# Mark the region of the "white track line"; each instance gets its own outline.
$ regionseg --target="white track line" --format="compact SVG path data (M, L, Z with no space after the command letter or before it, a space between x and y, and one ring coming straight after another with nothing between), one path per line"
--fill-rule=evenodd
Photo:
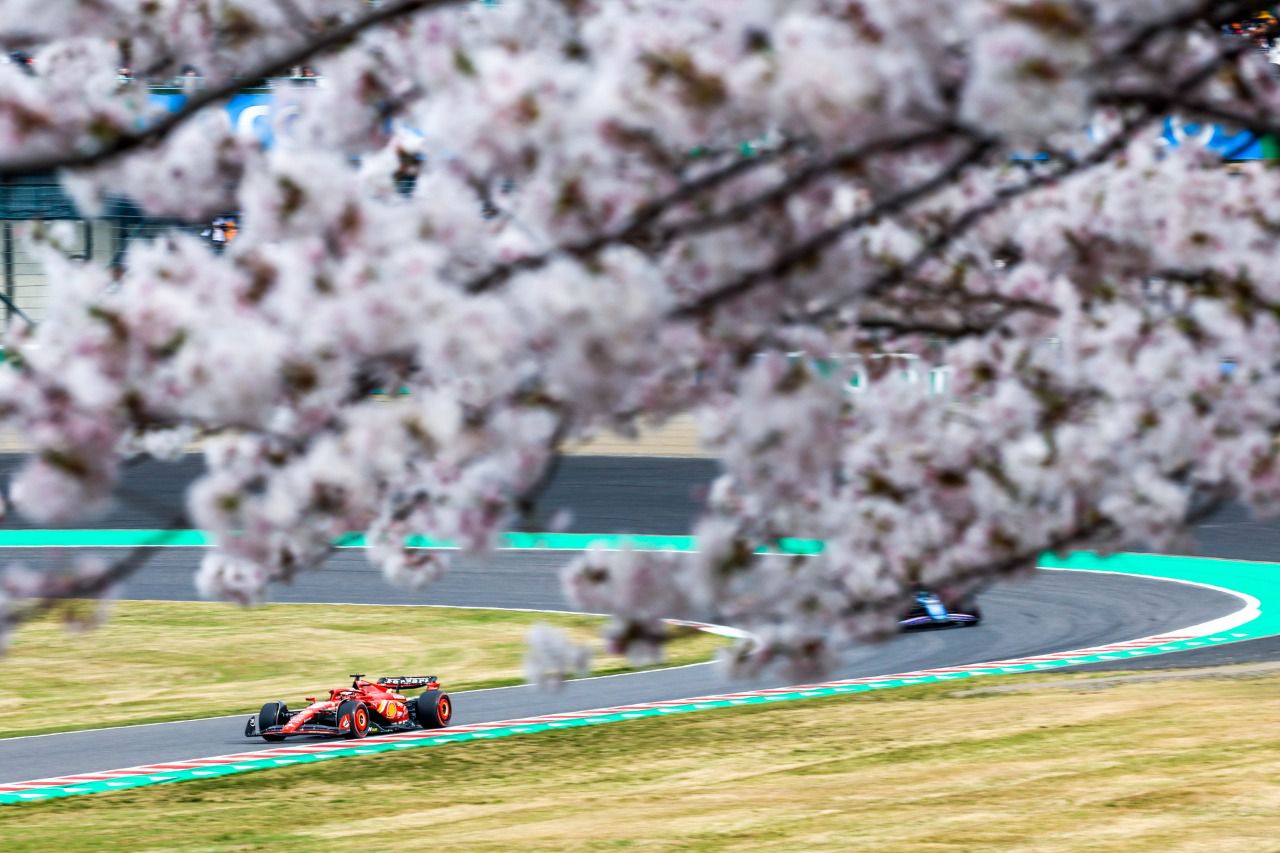
M1172 578L1146 576L1116 571L1095 569L1051 568L1037 567L1043 571L1084 572L1153 580L1192 586L1219 592L1235 597L1244 603L1244 607L1230 614L1176 631L1168 634L1190 634L1196 636L1204 636L1225 631L1258 618L1261 614L1261 602L1252 595L1216 585L1203 582ZM1248 561L1264 565L1280 565L1259 561Z

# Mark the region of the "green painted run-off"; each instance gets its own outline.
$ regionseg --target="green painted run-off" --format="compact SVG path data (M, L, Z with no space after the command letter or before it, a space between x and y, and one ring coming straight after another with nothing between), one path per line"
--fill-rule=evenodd
M93 529L67 529L63 530L0 530L0 547L72 547L81 548L124 547L205 547L215 544L214 538L199 530ZM499 547L517 550L584 550L593 547L689 552L696 550L696 540L691 536L548 533L505 533ZM775 549L785 553L814 554L822 550L821 541L807 539L781 539ZM414 535L407 541L411 547L448 549L458 547L447 540ZM351 533L335 541L337 547L364 547L366 543L363 533Z

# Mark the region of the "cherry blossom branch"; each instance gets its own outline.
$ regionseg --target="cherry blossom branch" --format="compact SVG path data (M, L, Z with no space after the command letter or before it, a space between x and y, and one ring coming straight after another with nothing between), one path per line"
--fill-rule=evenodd
M535 522L534 514L538 502L545 494L560 470L564 456L561 446L568 436L570 420L566 413L561 409L556 427L547 444L551 455L536 480L524 489L513 502L517 515L517 526L520 531L531 531Z
M1156 120L1172 100L1198 88L1227 62L1238 57L1250 48L1244 40L1239 44L1233 44L1180 81L1165 100L1151 98L1138 116L1127 118L1115 135L1083 157L1071 160L1016 185L1001 188L987 201L967 209L913 255L906 263L889 270L871 282L861 293L862 298L872 298L913 277L931 260L941 254L960 237L1019 198L1107 163L1127 145L1136 134ZM830 232L843 227L857 228L881 216L899 212L921 198L946 185L971 164L982 157L993 140L976 144L970 155L961 158L929 182L872 207L868 214L860 214L790 251L769 266L749 273L700 297L674 313L678 317L697 316L783 275L833 245ZM805 319L813 322L829 318L840 308L837 303L807 313Z
M126 556L109 565L104 571L91 573L81 576L45 576L41 578L43 586L35 596L22 605L0 613L0 633L49 612L68 600L101 598L148 563L165 544L169 533L179 528L185 520L185 512L172 517L162 530L146 544L131 549Z
M1137 55L1156 38L1166 33L1184 31L1200 23L1204 23L1215 28L1248 17L1257 11L1258 5L1255 0L1235 0L1225 3L1215 0L1203 0L1197 4L1164 18L1155 20L1133 32L1111 55L1103 65L1104 68Z
M291 68L324 53L343 48L362 33L398 19L425 11L463 4L470 0L392 0L388 3L370 7L368 11L346 23L338 25L319 33L309 40L279 54L261 61L222 83L189 96L181 108L158 119L141 130L118 132L107 142L91 149L77 152L56 152L0 161L0 178L24 177L64 169L84 168L107 162L136 149L160 142L200 112L235 95L250 81L256 81L279 75Z
M35 520L60 521L111 495L122 454L139 446L163 453L195 429L245 433L216 450L188 502L194 523L217 538L197 577L205 593L248 603L321 561L344 531L366 530L369 558L393 582L429 584L445 569L438 555L405 548L404 536L421 531L482 552L507 524L543 511L563 439L576 431L696 408L725 468L698 523L698 557L600 556L597 609L646 619L657 603L741 613L798 654L893 626L891 595L911 583L988 578L1034 559L1029 548L1170 541L1213 483L1265 513L1280 507L1276 346L1267 207L1280 178L1261 168L1245 183L1204 168L1202 157L1160 157L1153 123L1177 109L1271 127L1273 90L1245 41L1206 37L1204 25L1242 4L1191 2L1128 8L978 0L944 29L902 4L818 5L798 19L788 4L756 4L748 30L734 4L536 4L404 42L400 25L340 45L342 78L323 98L336 121L308 115L286 156L251 157L238 142L212 153L133 120L117 91L114 46L84 37L85 21L50 17L49 62L4 105L18 121L12 156L42 158L57 148L93 165L128 147L110 128L163 156L118 160L108 174L72 176L71 194L121 190L154 211L192 212L236 197L248 225L222 259L187 238L134 243L119 288L88 267L58 267L44 323L13 330L25 364L4 374L0 411L41 448L15 476L14 509ZM296 0L274 0L271 32L174 11L185 38L160 46L154 23L111 18L145 65L169 51L219 69L242 68L301 48L365 16L362 3L333 18ZM955 394L942 401L881 382L898 350L928 339L929 361L953 369ZM406 101L434 147L460 154L441 169L406 166L409 145L381 134L382 106ZM808 577L749 562L750 545L794 533L831 543ZM862 356L870 393L855 400L778 351ZM528 180L510 214L474 228L484 175L512 164ZM670 140L735 140L743 126L771 132L755 157L689 155ZM1119 133L1072 145L1098 104L1118 104ZM41 575L14 571L4 592L8 609L39 596ZM42 90L63 93L83 115L22 108ZM384 406L367 403L369 390L406 385L414 395ZM1022 171L1008 157L1038 140L1048 159ZM1147 283L1158 266L1186 266L1179 281ZM1214 358L1228 350L1241 368L1224 382ZM1180 216L1132 215L1153 197ZM879 606L876 613L842 622L840 607ZM412 194L395 193L404 171L422 172ZM400 13L447 4L384 0ZM762 571L721 578L720 563ZM99 102L108 133L90 139ZM86 71L102 84L83 104Z
M739 160L687 182L668 194L645 203L625 222L613 229L578 242L563 245L501 265L471 280L465 287L470 294L487 292L517 274L542 268L556 258L566 255L581 258L591 257L610 246L642 240L664 246L676 238L702 234L739 223L751 214L801 192L820 179L855 167L880 154L901 152L928 144L939 143L960 133L972 139L982 136L975 130L948 123L910 132L882 136L840 151L808 165L775 186L716 213L662 226L656 224L664 214L704 193L772 162L793 151L802 144L800 140L790 140L762 154Z
M914 336L918 335L954 341L970 337L977 337L988 334L1005 320L1010 312L1001 312L997 317L985 322L969 321L958 323L933 322L922 320L884 317L872 315L858 317L857 329L878 332L886 332L899 337Z
M516 274L541 269L558 257L569 256L584 258L594 255L610 246L630 241L639 236L669 210L693 199L699 195L774 162L803 144L800 139L789 139L775 147L750 157L739 157L727 165L702 175L681 185L671 192L641 205L626 222L611 230L577 242L555 247L539 254L531 255L498 266L470 280L464 287L467 292L477 294L487 292L504 283Z
M770 190L765 191L716 213L683 222L673 223L658 230L656 238L661 244L682 237L693 236L742 222L754 212L777 204L805 189L822 178L859 167L872 157L888 152L901 153L924 145L940 143L958 135L977 141L986 141L994 145L996 140L973 129L951 124L945 124L917 131L875 138L854 147L840 151L820 161L807 166Z
M1252 116L1205 101L1187 97L1200 83L1191 86L1179 85L1168 91L1145 89L1122 88L1102 91L1094 95L1097 103L1107 105L1139 105L1151 113L1162 112L1176 107L1204 117L1224 121L1261 135L1280 133L1280 124L1263 115ZM1214 71L1224 61L1244 55L1252 48L1247 40L1241 39L1221 53L1218 64L1209 63ZM1215 20L1225 23L1247 13L1252 7L1247 3L1228 4L1230 15L1215 15ZM1264 29L1262 36L1270 40L1280 35L1280 21ZM1257 92L1250 86L1248 90L1249 99L1256 104ZM1207 75L1193 74L1192 79L1199 78L1202 83Z
M1202 100L1179 97L1167 93L1150 90L1116 90L1100 95L1100 103L1115 105L1141 105L1154 110L1176 109L1190 115L1222 122L1257 135L1280 135L1280 120L1264 114L1251 114Z
M880 200L863 211L829 227L783 252L769 265L747 273L732 281L704 293L694 300L675 309L671 315L673 319L688 319L704 315L726 302L731 301L764 284L774 281L825 252L850 233L882 218L899 212L949 186L969 168L980 162L996 147L991 139L982 139L969 145L963 153L929 179Z
M1032 300L1019 300L990 295L988 305L980 307L997 309L981 317L963 317L964 308L952 306L932 306L918 303L914 306L894 306L898 314L867 312L859 315L855 320L856 329L880 332L888 332L898 336L923 335L952 341L989 334L1000 327L1012 316L1026 312L1050 318L1059 316L1060 312L1052 306ZM906 313L912 310L935 314L950 312L960 312L963 318L955 322L925 319ZM974 295L975 302L983 297Z
M1118 531L1114 523L1103 515L1091 514L1072 529L1051 538L1034 548L1027 548L1004 559L961 567L952 571L947 579L947 586L966 587L976 585L1034 567L1043 553L1059 553L1091 543L1112 539ZM815 639L801 635L797 638L785 635L768 643L762 657L759 651L750 647L743 650L750 657L739 662L755 672L779 656L785 656L795 663L809 661L820 649L812 647ZM895 611L902 607L904 590L891 587L876 595L863 596L841 608L834 618L843 621ZM1227 490L1215 489L1208 492L1197 506L1186 515L1185 524L1194 524L1210 516L1223 507L1230 496ZM757 562L763 558L759 555L747 550L749 560ZM718 614L712 618L725 618Z
M1061 533L1033 548L1029 548L999 561L960 568L948 575L948 583L962 586L1000 577L1034 565L1041 555L1065 553L1101 541L1109 541L1121 532L1111 519L1102 515L1093 514L1071 530ZM1215 488L1207 491L1195 508L1188 512L1184 519L1184 525L1192 526L1210 517L1220 510L1231 497L1230 491L1223 488ZM898 595L890 595L872 599L862 599L844 615L854 615L860 612L874 612L900 604Z
M34 322L30 316L17 305L15 301L6 294L0 292L0 301L7 309L21 318L29 324L34 325Z
M1128 145L1136 134L1159 118L1168 101L1153 98L1143 105L1140 115L1127 118L1119 130L1104 143L1082 158L1071 160L1016 185L1001 188L989 199L964 211L941 232L932 238L905 263L884 273L871 282L862 293L864 298L873 298L913 277L930 261L945 252L955 241L992 215L1002 210L1019 198L1074 177L1108 162ZM1198 88L1229 59L1237 57L1243 49L1235 45L1188 76L1175 87L1171 99ZM805 319L819 321L833 315L839 308L837 303L808 313Z
M864 297L873 298L889 289L912 278L931 260L941 254L957 240L990 216L1002 210L1015 200L1046 187L1053 186L1066 179L1107 163L1126 146L1139 131L1154 119L1154 115L1146 114L1139 118L1128 120L1115 135L1084 157L1067 163L1015 185L1000 188L986 201L965 210L942 231L931 239L904 264L890 270L873 280L864 291ZM811 317L822 317L826 313L818 310Z

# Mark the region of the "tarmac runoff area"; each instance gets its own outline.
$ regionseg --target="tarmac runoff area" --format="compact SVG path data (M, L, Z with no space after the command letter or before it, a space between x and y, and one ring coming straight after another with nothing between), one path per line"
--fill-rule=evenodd
M1040 572L1029 583L997 585L983 596L986 623L980 628L908 635L849 654L832 682L796 688L776 679L748 684L722 681L712 665L582 680L550 695L522 686L457 695L459 728L352 743L275 746L242 738L243 716L0 740L0 802L15 802L235 772L345 754L415 747L733 705L829 695L991 673L1037 671L1089 662L1113 669L1164 660L1183 666L1201 665L1196 656L1214 655L1226 662L1275 655L1274 640L1240 641L1278 631L1265 594L1280 582L1280 569L1239 562L1194 561L1159 570L1262 592L1263 606L1252 610L1247 598L1191 585L1126 574ZM275 600L564 609L555 575L565 552L503 551L483 560L463 559L444 581L417 595L387 587L357 551L340 551L325 569L306 575L297 585L278 590ZM581 457L568 459L543 508L548 513L565 504L575 511L576 527L682 532L697 509L699 491L714 473L714 463L693 459L611 459ZM149 508L130 503L99 523L105 528L155 527L152 512L170 516L185 483L199 471L187 460L174 467L133 470L125 487L151 496ZM125 598L172 599L193 598L191 577L199 552L190 548L165 548L125 587ZM1238 550L1243 539L1280 542L1280 530L1226 512L1200 530L1202 543L1223 536ZM65 560L66 549L26 548L0 551L0 559L19 558L34 562ZM95 773L101 776L57 785L16 785L24 780ZM1086 564L1074 568L1152 572L1150 558L1130 558L1147 562L1105 566ZM1185 630L1209 622L1204 637ZM1216 621L1235 613L1238 625ZM143 765L153 770L109 772ZM17 461L0 458L0 471Z

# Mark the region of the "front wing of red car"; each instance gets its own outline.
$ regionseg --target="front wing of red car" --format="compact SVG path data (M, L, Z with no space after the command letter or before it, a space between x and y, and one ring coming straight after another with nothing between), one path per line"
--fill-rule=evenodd
M335 725L313 724L305 724L291 732L285 732L283 725L275 725L259 731L257 717L250 717L246 724L244 733L246 737L258 737L264 735L276 735L283 737L299 735L324 736L336 736L348 734L349 729L342 729Z
M288 724L279 724L259 729L259 717L253 716L246 721L244 736L250 737L273 736L283 738L295 736L313 736L346 737L352 734L350 720L332 723L322 722L314 718L303 723L295 728ZM382 721L371 715L369 733L374 734L417 729L417 724L407 720L400 723L390 723Z

